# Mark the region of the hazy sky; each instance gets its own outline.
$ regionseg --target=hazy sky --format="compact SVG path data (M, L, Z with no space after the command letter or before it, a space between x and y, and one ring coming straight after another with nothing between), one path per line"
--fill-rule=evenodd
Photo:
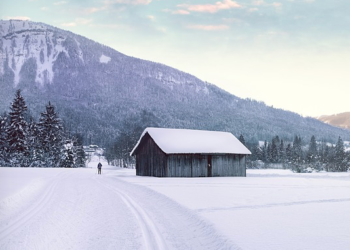
M162 63L192 74L203 80L214 84L239 97L259 100L275 107L293 111L306 116L315 116L350 111L350 0L215 0L49 0L0 0L0 19L29 19L33 21L42 22L74 32L111 47L127 55Z

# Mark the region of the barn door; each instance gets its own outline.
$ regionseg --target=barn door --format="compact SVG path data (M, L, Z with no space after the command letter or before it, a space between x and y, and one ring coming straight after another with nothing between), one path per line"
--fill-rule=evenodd
M208 177L212 177L212 156L209 155L208 158L208 165L207 163L208 169Z

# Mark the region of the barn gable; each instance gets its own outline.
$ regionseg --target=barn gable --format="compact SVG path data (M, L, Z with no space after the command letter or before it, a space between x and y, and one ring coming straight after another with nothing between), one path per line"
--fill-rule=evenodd
M167 175L166 170L166 154L161 150L147 132L141 137L139 147L135 150L136 162L136 174L143 176L152 176L161 177Z

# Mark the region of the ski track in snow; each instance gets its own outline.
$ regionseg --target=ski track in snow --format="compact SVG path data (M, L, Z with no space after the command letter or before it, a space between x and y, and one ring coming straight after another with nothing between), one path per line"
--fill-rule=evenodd
M97 175L95 169L55 169L55 175L46 179L44 183L35 189L35 193L23 200L16 194L6 198L7 203L0 202L0 249L12 250L17 249L117 249L131 250L144 249L154 250L219 249L240 249L235 245L216 231L212 225L193 211L184 207L167 197L146 187L124 181L122 176L115 176L115 170L104 170L103 175Z
M37 195L33 195L32 199L28 202L23 203L21 208L13 212L5 207L1 207L1 211L3 216L0 220L0 249L121 249L139 249L139 242L136 237L139 235L136 222L129 220L130 214L120 201L111 197L111 193L98 187L97 183L93 178L95 173L84 169L62 169L60 173L51 181L51 180L39 190Z
M142 230L144 245L142 249L175 249L240 249L229 240L217 233L213 226L190 210L184 207L165 196L146 187L124 181L120 178L111 177L106 179L99 180L101 184L119 195L131 210L136 218Z
M156 226L148 216L146 211L134 201L131 197L124 193L123 193L112 186L101 182L102 185L111 190L122 198L123 201L133 213L139 224L141 228L143 234L143 238L145 242L145 249L167 249L166 244L161 234Z
M196 209L196 211L201 212L206 212L227 210L234 211L232 210L251 209L257 209L264 208L279 207L290 206L301 205L310 204L329 203L349 202L350 200L350 199L324 199L326 200L321 200L301 201L294 202L278 203L274 203L259 205L236 206L232 207L209 208L201 209Z
M53 182L51 182L39 199L33 202L30 207L22 211L21 212L16 218L11 218L11 221L6 221L6 226L3 231L2 229L0 232L0 242L7 242L9 237L15 232L19 230L24 227L30 222L31 218L39 214L45 208L52 197L52 195L60 180L63 176L64 173L60 173Z

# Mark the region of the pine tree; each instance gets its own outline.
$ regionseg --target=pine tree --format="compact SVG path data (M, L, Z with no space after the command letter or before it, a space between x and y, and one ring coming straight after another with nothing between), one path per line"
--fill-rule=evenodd
M271 163L272 161L272 147L270 143L267 145L267 152L266 150L267 153L266 158L268 163Z
M65 143L63 148L63 152L61 162L61 167L70 168L74 167L75 165L73 147L73 143L69 140L68 139Z
M74 142L75 156L75 166L78 167L85 167L85 159L86 157L85 152L83 148L83 137L81 134L77 134L76 133Z
M257 160L261 160L262 162L263 158L263 149L259 146L259 142L254 148L253 151L256 156L256 158Z
M281 163L285 163L286 154L285 151L284 146L284 142L285 141L281 140L279 148L279 162Z
M269 162L268 161L268 144L266 140L264 141L264 145L262 149L263 161L265 163Z
M63 147L63 127L61 121L58 116L53 105L52 106L50 102L46 107L46 112L41 113L41 116L39 122L39 128L40 134L39 139L43 152L43 161L45 161L46 167L57 167L59 166L61 151Z
M307 159L308 163L315 164L318 158L318 153L316 141L315 136L313 135L310 140L309 147L307 155Z
M19 88L16 92L14 100L10 108L12 110L9 114L10 119L9 124L7 131L7 138L9 149L10 156L12 159L12 165L17 166L27 166L28 147L27 142L27 123L24 118L27 107L24 99L21 94L21 90Z
M340 171L342 172L347 171L346 157L344 145L343 141L340 136L339 136L335 149L335 153L334 164L335 162L334 170L336 171Z
M295 136L293 143L293 160L295 164L301 164L302 162L303 157L302 156L301 139L299 136Z
M293 143L292 152L292 160L291 162L293 167L293 171L298 172L302 172L303 156L303 154L301 146L301 139L299 136L295 136Z
M246 143L243 135L241 134L239 137L239 141L244 145L246 146Z
M82 145L79 145L75 147L76 153L76 159L75 161L76 167L85 167L85 165L86 159L85 161L86 155Z
M347 171L350 172L350 152L347 152Z
M272 139L271 148L271 162L276 163L280 162L279 161L279 149L278 151L279 143L279 137L277 136Z
M39 138L40 132L37 124L32 117L28 125L28 135L27 140L28 138L29 156L30 166L33 167L38 167L42 166L41 158L42 154L42 150L39 143Z
M329 164L331 161L331 151L329 146L325 143L322 144L322 145L321 162L323 166L326 171L329 171Z
M5 166L7 161L8 161L8 151L7 132L7 117L5 113L4 116L0 116L0 162L1 166Z

